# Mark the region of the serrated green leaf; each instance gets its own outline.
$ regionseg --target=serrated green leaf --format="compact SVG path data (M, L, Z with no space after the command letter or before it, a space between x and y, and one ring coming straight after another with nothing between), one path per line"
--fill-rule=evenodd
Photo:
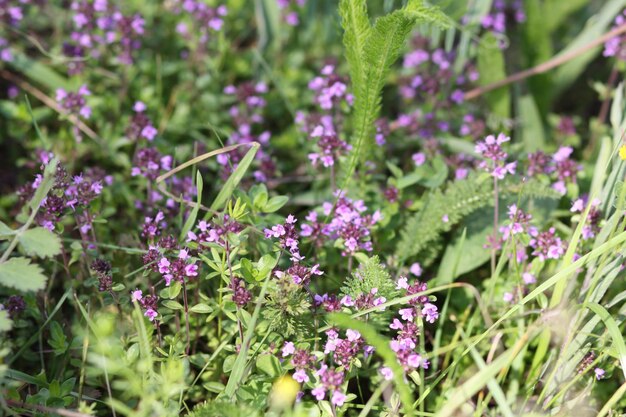
M35 264L31 264L29 259L24 257L14 257L0 264L0 284L21 291L37 291L45 288L46 278L42 273L41 268Z
M4 223L0 221L0 240L5 240L11 238L16 232Z
M58 255L61 251L61 242L58 236L48 229L41 227L36 227L19 234L18 239L21 246L29 256L36 256L44 258Z

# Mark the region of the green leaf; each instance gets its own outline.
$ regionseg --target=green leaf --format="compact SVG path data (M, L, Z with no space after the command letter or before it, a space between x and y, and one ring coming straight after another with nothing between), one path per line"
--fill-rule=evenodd
M44 258L51 257L58 255L61 251L61 242L59 237L54 233L46 228L40 227L35 227L37 228L30 229L18 235L18 239L21 246L29 256L36 256Z
M285 196L275 196L270 199L265 205L263 209L264 214L265 213L272 213L277 211L281 208L289 201L289 197Z
M484 249L483 246L486 242L489 235L493 233L493 209L488 209L483 209L471 214L461 222L459 230L455 234L455 236L447 246L440 264L437 277L437 285L446 284L453 281L457 277L473 270L482 265L490 259L490 251ZM464 228L467 230L465 239L462 238ZM458 261L457 265L454 264L457 259Z
M195 305L190 308L190 311L194 313L204 314L208 314L212 312L213 310L209 305L202 303L200 303Z
M41 61L33 60L24 55L14 52L14 59L7 63L19 72L38 84L42 85L53 91L60 88L65 89L70 89L71 87L67 79L63 77L49 67L41 63Z
M524 150L527 152L533 152L544 148L545 142L545 134L541 117L540 112L532 95L526 95L518 99L518 104L519 114L519 118L521 121L522 138L524 145Z
M599 304L595 303L586 303L584 306L593 312L602 319L613 341L613 344L618 353L618 357L624 378L626 378L626 343L618 325L616 321L606 309Z
M172 310L182 310L185 308L180 303L174 300L166 300L161 303L164 305L164 306Z
M256 364L257 369L260 370L269 376L274 378L280 375L281 369L278 359L275 355L271 354L260 355L257 359Z
M45 168L43 178L39 186L35 192L29 203L29 207L33 210L38 210L43 200L54 185L56 172L58 163L58 159L54 158L50 162Z
M69 346L66 336L61 326L58 322L54 321L50 323L50 338L47 343L52 347L56 356L62 355L66 352Z
M615 17L626 5L626 1L622 0L607 0L603 5L599 12L590 19L585 28L573 41L567 43L567 47L558 53L555 58L563 56L600 37L607 29L612 24ZM571 83L575 81L602 49L600 45L575 58L570 60L555 70L555 74L553 78L553 94L555 95L567 88Z
M365 71L363 53L368 36L371 29L368 16L366 0L341 0L339 4L339 12L341 19L341 23L344 30L343 42L345 49L346 59L348 63L350 72L350 76L353 86L360 86L365 77Z
M196 221L197 217L201 204L203 188L203 182L202 177L199 170L196 174L197 201L191 212L185 222L181 230L180 239L181 241L185 239L188 233L194 225Z
M11 238L14 234L15 236L16 231L13 230L8 226L4 223L0 221L0 240L5 240Z
M37 291L45 288L46 278L42 273L41 268L35 264L31 264L29 259L24 257L14 257L0 264L0 284L21 291Z
M265 279L271 272L278 262L278 258L273 257L271 254L266 254L259 260L257 264L258 274L255 278L257 281L261 281Z
M503 53L499 47L497 37L488 31L481 39L480 46L478 53L478 69L480 76L479 81L479 85L483 86L506 78L506 74L505 63ZM511 103L509 90L506 86L485 94L486 99L492 112L498 116L505 119L510 117L510 111Z
M224 207L227 201L230 197L250 166L260 146L256 141L240 162L235 170L228 179L221 189L210 208L215 211L219 210Z
M177 297L180 293L182 288L182 284L178 281L173 281L169 287L168 292L168 297L169 299L173 299Z
M435 417L448 417L454 415L455 410L482 389L488 385L489 381L492 381L499 371L509 364L515 357L516 345L500 355L492 362L480 370L462 384L454 389L441 409L435 415Z
M8 313L6 310L0 310L0 332L6 332L11 330L12 326L12 320L9 318Z

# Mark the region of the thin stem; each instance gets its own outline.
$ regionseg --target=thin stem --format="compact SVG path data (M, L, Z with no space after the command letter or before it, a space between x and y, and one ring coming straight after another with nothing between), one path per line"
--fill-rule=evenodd
M494 177L494 215L493 232L491 246L491 273L493 277L496 269L496 256L497 248L496 243L498 236L498 222L499 202L498 181L496 177Z
M626 24L622 24L616 28L593 40L569 52L558 55L547 61L534 67L512 75L506 78L484 86L475 88L464 94L464 100L470 100L476 98L483 94L507 85L527 78L539 74L544 73L569 61L587 52L592 49L621 34L626 32Z
M183 288L183 300L185 316L185 320L186 340L187 338L186 347L186 354L189 355L190 343L190 325L189 320L188 301L186 283L184 279L182 284Z

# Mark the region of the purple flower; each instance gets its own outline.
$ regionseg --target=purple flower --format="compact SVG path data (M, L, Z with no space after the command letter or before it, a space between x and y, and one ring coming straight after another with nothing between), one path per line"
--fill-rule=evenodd
M605 374L605 370L602 369L598 367L597 366L594 370L594 372L596 380L599 380L603 378Z
M309 381L309 377L304 369L300 369L293 373L293 379L300 383L304 383Z
M345 394L344 394L339 391L334 391L332 397L331 401L334 405L339 407L343 405L346 399L347 398Z
M131 292L131 300L134 301L141 301L143 297L143 295L142 290L137 289Z
M393 372L391 368L385 367L383 367L379 369L379 371L384 380L389 381L393 379Z
M295 352L295 347L293 342L285 342L285 343L282 349L282 356L285 357L291 355Z
M425 318L426 322L433 323L438 319L439 315L438 310L436 306L430 303L425 303L423 308L422 309L422 314Z

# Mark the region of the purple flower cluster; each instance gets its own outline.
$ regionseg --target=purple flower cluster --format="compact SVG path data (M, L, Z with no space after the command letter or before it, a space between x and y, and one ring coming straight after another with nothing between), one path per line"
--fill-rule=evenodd
M434 155L443 151L438 137L456 132L461 136L470 136L476 139L483 136L485 124L468 111L469 105L465 103L463 91L467 89L478 80L479 75L473 63L469 61L460 71L456 70L454 64L456 57L454 52L431 46L430 39L417 35L412 41L412 49L404 56L402 68L398 82L398 91L408 108L401 111L396 120L390 123L391 132L400 130L403 135L420 139L425 153ZM459 120L463 123L454 123L453 120Z
M69 113L79 116L85 119L89 119L91 117L92 109L87 104L86 97L92 94L91 93L86 85L82 85L76 92L69 92L63 89L56 89L56 100L61 106L64 109Z
M299 19L297 9L302 7L306 4L306 0L277 0L278 8L281 10L283 19L288 25L293 26L297 26L299 23Z
M127 137L133 140L137 141L143 138L152 141L158 133L158 130L153 126L152 122L145 112L147 108L144 102L138 101L133 105L134 114L131 120L131 123L126 132Z
M172 169L172 157L168 155L163 155L155 148L141 148L136 152L133 163L133 166L131 170L131 176L142 176L153 182L162 172L166 172Z
M224 247L226 246L226 235L229 233L238 233L245 229L243 225L235 220L231 219L228 215L224 215L221 223L213 222L199 221L196 227L196 231L189 231L187 234L187 242L197 242L200 247L207 246L211 243L217 244Z
M326 217L332 215L330 222L327 224L320 223L317 212L313 211L306 218L308 222L302 225L301 232L301 236L308 237L321 244L326 239L342 239L343 256L352 255L359 250L372 251L372 244L370 236L372 227L383 217L378 210L372 214L364 214L367 210L367 208L362 200L354 201L337 192L338 199L333 211L333 204L329 202L323 203L323 213Z
M133 64L132 52L141 46L140 38L144 33L144 19L138 14L126 16L116 7L112 5L106 0L74 0L71 5L73 25L74 26L71 36L71 42L66 43L64 50L69 57L82 59L88 57L97 58L117 44L119 51L117 58L120 63L127 65ZM74 74L82 71L82 64L76 65L76 61L70 61L70 73Z
M497 137L490 135L486 137L484 141L479 141L475 147L475 151L480 154L485 160L480 162L479 167L489 172L495 178L500 180L504 179L507 173L513 175L515 173L517 162L506 163L506 159L508 155L502 148L502 144L507 142L511 139L502 133L500 133Z
M78 208L85 209L96 198L101 194L104 184L109 185L113 182L112 176L107 176L102 170L91 169L71 178L63 167L58 165L53 187L42 202L36 218L38 224L50 230L54 230L55 226L67 212L74 213L80 231L84 236L92 227L92 217L84 211L80 212ZM21 204L26 204L38 189L43 179L42 174L37 174L32 183L21 188L18 192ZM51 161L52 155L48 153L40 153L41 160L44 165Z
M9 42L8 40L2 37L0 37L0 61L11 62L14 58L13 53L10 47Z
M223 5L215 7L211 7L201 1L189 0L174 0L174 13L189 17L190 23L181 20L176 27L176 32L188 41L192 41L196 35L199 46L207 47L206 46L211 38L211 33L215 33L221 31L224 25L224 18L228 12L227 7Z
M20 315L26 308L26 304L24 300L21 296L17 295L12 295L5 300L0 306L0 310L4 310L8 312L9 316L14 319Z
M580 164L571 158L573 152L573 148L566 146L559 148L555 154L551 157L540 151L535 152L528 155L528 159L527 174L532 177L542 174L546 175L553 181L552 188L562 195L567 194L567 183L575 184L577 181L577 173L583 168Z
M112 279L112 271L111 264L107 261L103 259L98 258L93 261L90 266L91 269L96 272L99 282L99 291L103 292L106 291L111 291L113 282Z
M144 310L144 314L150 321L154 321L158 315L158 297L155 295L148 295L144 296L142 290L137 289L131 292L131 301L137 301Z
M506 32L507 26L507 15L512 16L513 21L516 23L523 23L526 19L526 15L521 0L514 0L508 2L504 0L494 0L491 12L482 18L481 24L483 28L491 31L497 35L502 35ZM507 45L502 39L499 46L503 48Z
M626 60L626 46L625 48L626 35L623 34L610 39L605 43L603 54L606 57L614 57L622 61ZM615 18L614 24L614 28L621 26L626 22L626 9Z
M310 90L315 91L315 103L323 110L331 110L344 101L351 106L353 103L354 98L352 94L348 93L347 86L347 80L335 72L335 66L330 64L323 67L319 75L309 82L308 86Z
M280 278L286 275L290 276L295 284L302 285L307 285L313 275L322 275L323 271L319 270L319 265L317 264L311 267L307 266L303 263L304 257L300 254L299 243L299 237L295 225L297 221L293 215L289 215L283 224L277 224L264 230L264 234L266 239L274 238L278 239L281 247L289 252L292 265L284 271L278 269L274 271L275 275Z
M352 147L344 141L340 139L333 126L332 121L329 117L322 117L321 122L323 123L312 130L310 137L313 138L319 138L317 144L319 151L307 154L313 166L317 166L320 162L326 168L334 166L339 159L340 156L347 154Z
M253 174L256 181L263 182L274 175L276 167L270 156L266 151L271 135L270 131L258 129L260 125L264 122L263 111L267 104L264 96L268 91L267 85L261 82L257 83L247 82L237 86L231 85L224 88L224 93L232 97L237 101L230 108L230 115L236 130L232 133L227 143L230 145L257 142L262 144L255 157L259 165ZM227 178L248 150L244 146L225 154L217 155L217 161L223 166L222 177Z
M158 271L163 277L166 286L170 286L172 281L177 281L183 284L187 279L195 277L198 275L198 265L193 260L186 249L180 249L176 258L169 258L166 256L162 256L157 263Z
M30 3L30 0L22 0L18 1L12 0L0 0L0 21L8 25L16 25L22 21L25 13L24 8L25 5Z

